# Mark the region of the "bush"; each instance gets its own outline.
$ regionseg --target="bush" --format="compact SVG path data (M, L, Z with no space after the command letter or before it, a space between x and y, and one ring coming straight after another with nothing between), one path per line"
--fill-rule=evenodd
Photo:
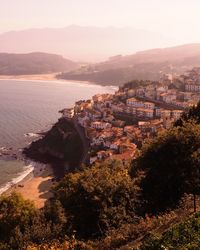
M91 168L86 169L81 172L67 175L58 185L55 190L56 198L60 201L64 208L67 216L71 222L71 228L77 232L77 236L85 238L103 236L108 229L117 227L124 223L134 221L136 209L138 205L138 198L139 190L132 180L128 172L130 168L121 162L113 161L108 161L100 164L97 164Z
M143 146L140 157L137 160L135 164L133 164L132 173L134 175L142 173L144 177L141 182L142 194L146 204L144 212L158 213L177 206L185 193L193 194L195 199L195 195L200 193L200 164L199 160L200 150L200 125L192 123L184 123L182 127L175 127L170 129L159 135L151 141Z

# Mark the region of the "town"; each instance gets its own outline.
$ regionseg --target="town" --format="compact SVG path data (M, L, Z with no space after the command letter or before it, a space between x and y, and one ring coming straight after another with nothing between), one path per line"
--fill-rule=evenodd
M85 100L76 102L74 107L70 109L66 109L62 110L62 118L74 121L79 126L83 128L84 134L89 142L89 164L106 159L110 157L124 160L136 158L137 148L140 148L145 140L154 136L161 131L170 128L175 121L181 117L182 113L190 107L197 104L200 99L200 68L194 68L183 75L163 75L159 82L143 81L132 81L119 88L114 94L98 94L93 96L91 100Z

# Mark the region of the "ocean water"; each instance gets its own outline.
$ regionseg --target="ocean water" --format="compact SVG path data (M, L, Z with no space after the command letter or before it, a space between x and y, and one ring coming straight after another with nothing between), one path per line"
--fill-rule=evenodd
M28 133L35 133L47 130L55 123L60 116L58 111L64 108L72 107L75 102L82 99L90 99L94 94L101 93L113 93L116 88L110 87L106 87L78 82L68 81L31 81L9 80L0 80L0 147L12 148L17 151L26 146L30 143L30 138L24 135ZM9 186L19 181L27 175L32 169L33 165L25 166L23 161L17 160L2 160L0 157L0 193Z

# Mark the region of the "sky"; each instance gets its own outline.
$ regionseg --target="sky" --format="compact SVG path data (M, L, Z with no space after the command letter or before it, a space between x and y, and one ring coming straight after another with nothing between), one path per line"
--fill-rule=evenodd
M158 32L164 35L164 36L176 38L176 41L181 43L196 42L200 42L200 31L198 27L200 20L200 0L0 0L0 33L12 30L20 30L29 28L58 27L63 27L74 24L84 26L112 26L121 27L130 26L135 28Z

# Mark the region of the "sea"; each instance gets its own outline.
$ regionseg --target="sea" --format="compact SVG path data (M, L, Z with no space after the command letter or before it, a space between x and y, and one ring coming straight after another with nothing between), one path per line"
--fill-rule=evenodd
M105 86L95 85L91 83L68 81L53 81L19 80L0 80L0 195L11 186L17 183L27 176L34 168L34 162L25 163L23 159L18 159L9 156L9 152L14 152L17 154L22 151L23 148L29 145L32 141L37 139L39 133L47 131L57 121L60 116L59 110L72 107L76 101L89 99L94 95L98 93L113 93L117 88L110 86ZM1 156L1 152L3 152L3 157ZM4 155L8 152L8 156Z

